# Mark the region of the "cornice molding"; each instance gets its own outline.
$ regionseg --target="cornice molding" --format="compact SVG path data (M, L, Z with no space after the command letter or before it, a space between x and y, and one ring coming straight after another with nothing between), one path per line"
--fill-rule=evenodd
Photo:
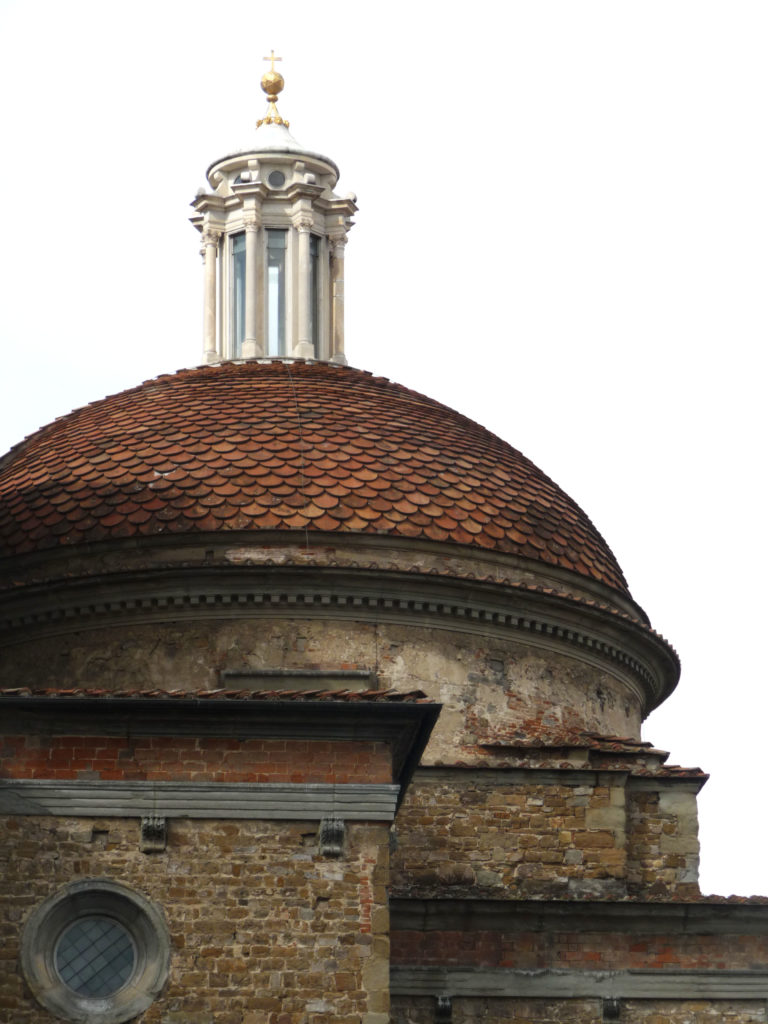
M141 623L189 618L206 619L234 618L245 615L353 618L413 625L415 621L431 627L505 638L513 634L529 645L572 656L599 668L609 667L651 709L669 694L677 679L677 660L670 648L643 624L594 604L540 589L458 577L346 566L277 564L196 566L127 571L28 586L0 595L0 645L19 642L23 635L49 636L120 623Z
M640 776L633 775L633 767L631 763L623 767L600 768L592 767L542 767L534 765L522 765L511 767L420 765L415 775L415 782L440 785L455 782L458 775L463 783L480 783L493 786L526 785L591 786L621 786L635 791L639 790L653 792L672 787L678 792L699 793L709 776L693 778L685 775L657 773Z
M391 751L393 778L399 792L398 803L402 800L411 778L420 761L442 706L430 701L384 700L282 700L278 698L244 700L155 694L151 696L127 696L102 690L99 696L60 696L48 693L37 694L9 693L0 697L0 714L7 734L111 736L118 735L260 738L313 739L387 743Z
M25 584L94 574L94 568L103 573L142 569L149 564L153 568L235 565L248 568L312 566L412 573L458 579L463 582L518 586L563 596L589 604L648 628L647 615L630 597L601 582L550 563L513 553L440 541L384 535L320 531L307 536L304 532L285 530L223 530L216 533L167 533L59 546L0 558L0 578L16 579ZM236 363L311 363L318 362L287 357L259 357L253 360L221 360ZM25 448L23 441L0 460L15 457ZM208 363L197 369L209 369Z

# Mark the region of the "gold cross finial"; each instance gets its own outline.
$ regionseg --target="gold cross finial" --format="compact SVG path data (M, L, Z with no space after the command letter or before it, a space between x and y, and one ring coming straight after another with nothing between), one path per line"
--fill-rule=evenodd
M282 57L276 57L273 48L269 56L261 59L270 61L271 67L261 78L261 88L267 94L268 104L266 116L257 122L257 128L264 123L270 124L274 123L283 125L287 128L289 123L279 115L276 105L277 98L284 86L284 80L281 74L274 69L275 61L281 61Z

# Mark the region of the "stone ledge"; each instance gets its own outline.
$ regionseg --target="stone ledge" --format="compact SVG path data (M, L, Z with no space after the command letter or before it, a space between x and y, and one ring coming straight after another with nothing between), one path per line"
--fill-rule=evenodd
M633 775L631 767L623 768L540 767L532 766L494 767L463 765L451 766L422 764L414 771L413 780L419 783L439 785L456 782L458 777L463 785L469 783L496 786L528 785L625 787L633 792L638 791L658 792L673 789L675 793L698 794L709 777L702 775L698 778L684 775L650 774L646 776Z
M539 998L590 998L674 1000L733 999L764 1000L768 998L768 971L639 970L611 971L483 969L423 967L393 967L391 971L391 995L473 997Z
M216 783L88 781L0 780L0 815L39 815L69 817L152 817L214 819L319 820L328 815L334 815L349 821L393 821L400 786L385 784Z

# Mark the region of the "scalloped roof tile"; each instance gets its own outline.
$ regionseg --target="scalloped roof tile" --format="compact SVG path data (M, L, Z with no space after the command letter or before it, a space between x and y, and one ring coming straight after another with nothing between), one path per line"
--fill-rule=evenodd
M616 559L587 516L557 485L519 452L476 423L429 398L369 373L328 363L276 360L221 363L165 375L62 416L13 448L0 462L0 556L13 556L92 540L233 529L364 532L453 543L524 556L572 571L628 594L627 585Z

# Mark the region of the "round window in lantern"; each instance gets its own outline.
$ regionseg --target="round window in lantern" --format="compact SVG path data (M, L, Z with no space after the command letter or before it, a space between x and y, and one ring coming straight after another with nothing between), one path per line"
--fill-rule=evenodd
M284 173L278 170L274 170L268 174L267 180L271 188L277 189L281 188L285 185L286 178Z
M166 926L158 909L143 896L119 884L102 879L74 882L51 896L31 913L24 927L21 950L22 969L35 998L52 1013L66 1020L90 1022L94 1024L120 1024L133 1018L148 1008L164 986L168 974L170 943Z

